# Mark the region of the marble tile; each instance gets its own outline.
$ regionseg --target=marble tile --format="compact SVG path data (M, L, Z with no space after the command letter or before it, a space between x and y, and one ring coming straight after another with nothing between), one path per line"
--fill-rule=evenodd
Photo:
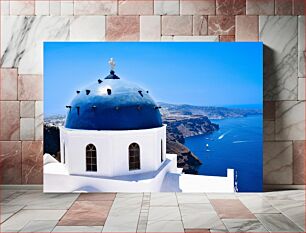
M204 193L176 193L178 203L181 204L195 204L193 203L204 204L202 203L208 204L210 203L208 199Z
M80 201L113 201L115 199L116 195L115 193L83 193L82 195L81 193L77 200Z
M79 16L75 17L71 20L70 29L70 41L104 41L105 39L105 16Z
M35 1L33 0L11 0L10 3L10 15L34 15L35 9Z
M303 190L290 190L286 191L277 191L265 193L262 193L263 197L271 202L271 200L284 200L301 201L305 202L305 191Z
M129 198L127 199L135 198L139 198L139 200L142 200L143 197L143 193L137 192L133 193L129 192L124 192L126 193L117 193L116 195L116 199L119 198Z
M0 157L2 174L1 179L1 183L4 184L21 184L21 142L19 141L0 141ZM1 191L1 196L2 194L2 189Z
M48 15L46 16L50 15L50 1L48 0L36 0L35 3L35 15Z
M174 36L161 36L161 41L165 41L169 42L174 41ZM190 37L194 37L192 36L187 36Z
M6 200L7 199L11 196L13 195L18 191L14 190L8 190L2 189L1 192L0 200L0 204L4 204Z
M113 203L112 209L113 208L115 210L120 210L120 208L125 207L135 208L136 209L141 208L142 200L143 197L141 196L137 197L138 196L134 197L130 197L120 198L116 197Z
M43 154L42 141L23 141L22 144L22 183L25 184L42 184L42 180L43 176L42 172L43 168Z
M70 208L61 219L58 224L58 225L65 226L86 226L84 225L91 226L99 226L104 225L105 222L112 204L112 201L77 201L73 203L73 204Z
M185 229L185 233L197 233L195 232L200 233L210 233L210 230L208 229L203 229L199 228L201 229Z
M17 69L1 69L0 72L1 72L0 75L0 100L17 100Z
M292 0L275 0L275 15L292 15Z
M276 119L275 124L276 140L305 140L305 103L300 101L280 101L276 103Z
M273 207L269 202L258 196L247 195L245 196L240 196L239 199L252 213L257 214L264 213L262 214L273 213L281 213ZM260 232L259 230L258 232Z
M174 220L178 221L181 220L181 216L180 211L178 205L177 207L167 206L152 206L151 208L150 206L148 220L151 221L176 221Z
M220 218L225 219L255 219L255 216L244 206L240 200L236 199L210 199L210 201Z
M215 214L215 211L213 207L210 203L180 203L179 206L181 213L183 217L195 215L194 214L195 211L199 213L199 214L201 213L214 212Z
M152 15L153 13L153 0L119 0L118 3L118 9L119 15Z
M110 211L107 219L104 225L102 232L136 232L139 218L140 210L140 205L131 207L132 206L122 206L115 208L114 207L115 201ZM115 202L117 199L116 197ZM120 198L123 199L125 198Z
M299 140L301 141L293 141L293 183L296 184L305 184L305 141L303 140Z
M12 205L2 204L0 205L1 211L1 216L0 214L1 221L0 221L1 223L5 221L13 215L19 211L25 206L21 205ZM1 191L2 193L2 190Z
M35 104L35 140L43 140L43 123L44 119L43 114L43 101L36 101Z
M215 0L203 0L199 1L189 0L182 0L184 1L180 1L180 14L183 15L214 15L216 10Z
M180 232L184 233L184 230L183 225L181 221L149 221L147 225L146 232L175 232L180 233Z
M194 15L193 18L193 35L198 36L207 35L208 33L208 17L206 16Z
M20 140L26 140L30 141L35 139L35 131L34 122L34 118L21 118L20 121Z
M305 15L305 1L301 0L293 0L293 15Z
M222 42L235 42L235 36L233 35L220 35L219 37L219 41Z
M18 78L18 99L21 100L42 100L43 96L43 79L41 75L19 75Z
M265 119L263 123L264 141L274 141L275 139L275 121L267 121Z
M283 215L281 214L256 214L256 216L258 219L264 226L267 229L271 232L302 232L302 229L301 229L291 221Z
M25 193L25 191L19 190L21 191L13 190L7 190L3 189L1 192L1 194L2 194L0 198L1 198L1 204L6 204L10 205L10 203L9 202L17 198ZM15 203L14 205L16 205ZM18 203L17 205L19 205Z
M162 16L162 35L165 36L169 35L181 36L185 36L192 35L192 16Z
M78 232L82 232L86 233L91 232L98 233L96 232L101 232L103 228L103 226L56 226L53 230L52 232L58 233L59 232L71 232L73 233Z
M159 41L161 37L161 17L159 16L140 16L140 41Z
M292 154L292 142L290 141L288 142L265 142L263 148L264 148L263 165L264 163L263 170L264 184L293 184L292 170L293 166L292 161L293 163Z
M109 41L138 41L139 39L140 27L139 16L107 16L106 21L106 40Z
M236 37L236 41L258 41L258 16L236 16L236 28L235 26L236 31L235 35Z
M62 0L61 3L61 14L62 16L66 16L73 15L74 11L74 1L72 0Z
M274 15L274 0L246 0L246 14L249 15Z
M53 1L51 0L50 3L50 15L53 16L57 16L61 15L61 1Z
M281 211L283 215L284 215L297 225L304 230L305 230L305 201L284 200L283 200L270 200L270 201L275 208Z
M188 214L187 216L183 211L182 213L182 218L183 224L185 229L214 229L220 231L226 230L226 229L220 219L215 212L204 212L196 213L196 215L194 211L192 215Z
M24 209L35 210L37 210L42 209L40 210L49 209L47 210L56 209L66 210L69 209L74 202L77 198L79 194L70 194L66 193L62 194L52 193L43 193L40 191L34 190L36 191L32 190L24 193L18 196L7 201L7 204L12 205L25 205Z
M298 77L302 78L306 78L305 73L305 64L306 58L305 60L306 55L305 48L305 16L299 16L298 19ZM305 89L305 86L304 87Z
M231 193L206 193L206 195L208 198L209 199L237 199L237 196L235 194Z
M56 225L58 221L56 220L32 220L34 221L30 221L19 231L22 232L51 232L54 228Z
M263 110L263 116L264 120L275 120L275 103L277 102L273 101L264 101Z
M216 14L219 15L245 15L246 13L246 0L217 0L216 3Z
M208 19L208 35L234 35L235 33L235 17L233 16L209 16Z
M32 118L34 117L35 109L35 101L20 101L20 117L28 118Z
M100 1L96 0L98 1L74 1L74 15L116 15L117 13L117 0L110 0Z
M305 78L298 78L298 100L306 100L305 92L306 86L305 82Z
M231 219L224 219L223 221L230 233L231 232L270 232L257 220L249 220Z
M297 17L293 16L259 16L259 30L260 40L265 44L264 51L264 100L297 100Z
M67 210L21 210L6 221L1 225L1 230L5 232L12 232L19 231L24 227L31 221L38 220L45 220L43 221L52 220L58 220L63 216L66 211Z
M3 0L5 1L0 1L1 7L1 16L5 16L10 14L10 1L8 0Z
M177 198L176 197L175 193L152 193L151 196L150 202L150 206L178 206Z
M218 42L219 40L218 36L174 36L171 38L168 39L171 40L176 41L180 41L197 42Z
M154 3L154 14L157 15L179 15L179 0L166 0L158 1L160 0L155 0Z
M18 74L42 74L43 54L43 41L64 41L69 39L69 17L49 16L51 17L41 16L30 17L18 16L5 16L1 22L1 44L2 67L18 67Z
M15 140L19 140L20 125L19 110L19 102L17 101L1 101L0 108L0 113L1 111L0 118L0 129L1 127L0 134L0 140L6 141Z

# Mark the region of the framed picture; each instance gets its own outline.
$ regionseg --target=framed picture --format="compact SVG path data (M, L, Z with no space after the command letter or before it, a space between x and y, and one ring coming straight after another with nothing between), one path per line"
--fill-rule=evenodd
M179 42L44 42L44 49L44 192L257 192L262 191L263 87L263 46L261 42L246 43Z

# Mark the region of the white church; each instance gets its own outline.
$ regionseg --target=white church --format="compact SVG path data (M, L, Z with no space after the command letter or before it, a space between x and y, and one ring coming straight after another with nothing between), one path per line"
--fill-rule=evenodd
M114 72L115 63L111 58L109 62L111 67L110 74L102 80L100 79L85 89L76 91L75 96L70 105L66 106L67 114L65 126L60 128L60 146L61 162L56 161L51 155L44 154L44 192L234 192L234 172L231 168L227 170L227 177L196 175L184 174L181 168L177 168L177 154L166 154L166 125L163 124L159 107L150 96L148 91L143 89L136 85L120 78Z

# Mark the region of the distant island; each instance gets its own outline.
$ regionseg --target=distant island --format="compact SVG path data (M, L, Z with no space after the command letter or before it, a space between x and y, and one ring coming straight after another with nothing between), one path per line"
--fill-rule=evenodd
M262 114L262 109L253 109L233 108L201 106L196 106L184 104L179 105L164 103L158 103L161 108L163 123L167 125L167 153L174 153L178 155L178 167L183 168L184 173L193 174L197 174L197 167L203 162L184 145L185 139L187 137L204 134L210 134L219 129L219 125L211 122L211 120L215 119L236 118ZM45 117L44 122L44 153L49 153L59 160L60 156L59 127L64 125L65 121L65 115L54 115L52 116Z

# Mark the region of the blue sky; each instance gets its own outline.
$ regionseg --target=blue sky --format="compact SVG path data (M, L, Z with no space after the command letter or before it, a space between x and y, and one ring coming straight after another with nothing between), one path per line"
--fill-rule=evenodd
M183 42L179 43L167 42L163 43L115 42L44 42L44 89L45 115L62 114L66 112L65 106L69 104L74 95L76 90L81 89L100 78L102 79L109 74L108 60L112 56L116 62L116 73L119 77L136 83L148 90L156 101L178 104L186 104L208 106L262 105L263 77L262 43L225 43L207 42L201 43L193 42L189 43Z

